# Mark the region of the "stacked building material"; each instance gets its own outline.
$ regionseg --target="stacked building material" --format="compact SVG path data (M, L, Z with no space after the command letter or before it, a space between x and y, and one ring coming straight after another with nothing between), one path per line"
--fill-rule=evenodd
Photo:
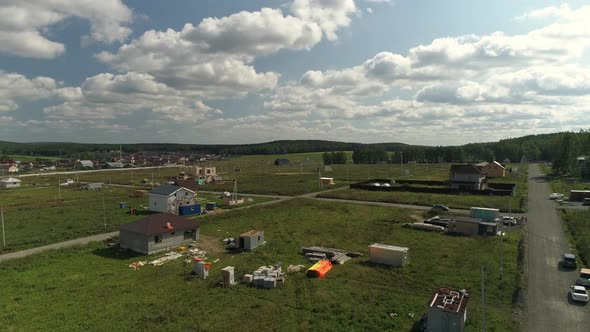
M347 261L351 259L352 258L346 255L348 254L342 253L338 253L330 259L334 263L342 265L343 264Z
M283 273L281 267L263 266L254 271L252 275L248 274L244 275L242 280L245 284L250 282L253 287L260 288L266 288L268 289L276 287L280 283L284 283L285 279L285 273Z
M347 261L352 257L357 257L363 254L356 252L348 252L341 249L322 247L314 246L309 247L302 247L302 250L307 259L312 262L316 262L324 259L328 259L337 264L343 264Z

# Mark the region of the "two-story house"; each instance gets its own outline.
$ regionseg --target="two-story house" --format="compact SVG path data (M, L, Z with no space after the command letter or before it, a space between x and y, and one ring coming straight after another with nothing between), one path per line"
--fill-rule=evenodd
M476 166L472 164L461 164L459 165L452 165L450 171L450 181L449 185L451 189L470 190L483 190L487 188L487 183L486 174Z

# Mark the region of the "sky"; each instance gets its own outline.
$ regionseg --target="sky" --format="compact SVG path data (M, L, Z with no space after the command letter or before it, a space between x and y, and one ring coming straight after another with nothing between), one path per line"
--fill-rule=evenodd
M493 1L453 0L201 0L1 0L0 5L0 141L29 142L245 144L288 139L316 139L366 143L393 142L433 146L485 142L533 134L585 130L590 127L590 23L590 1L497 0Z

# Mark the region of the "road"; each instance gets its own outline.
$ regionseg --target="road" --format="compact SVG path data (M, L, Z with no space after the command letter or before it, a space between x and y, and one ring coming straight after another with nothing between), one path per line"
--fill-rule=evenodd
M562 253L569 251L569 245L563 231L554 201L548 199L550 192L549 188L537 164L530 164L528 184L529 195L528 199L528 284L526 294L526 305L527 311L526 326L528 331L549 331L553 332L562 331L590 331L590 305L579 305L569 300L568 295L569 286L572 285L578 274L575 270L564 270L559 268L559 260Z
M14 252L6 254L0 255L0 262L12 259L21 258L34 254L49 250L65 248L78 245L82 245L97 241L102 241L110 237L118 236L119 232L117 231L115 232L95 235L83 238L76 239L35 248Z

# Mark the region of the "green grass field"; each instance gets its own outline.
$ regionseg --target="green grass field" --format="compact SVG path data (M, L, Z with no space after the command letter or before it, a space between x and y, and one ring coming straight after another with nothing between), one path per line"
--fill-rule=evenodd
M467 209L475 206L480 207L497 208L507 213L510 209L514 212L522 212L526 211L526 202L528 193L527 186L526 167L521 167L521 173L517 174L509 174L504 178L499 178L489 179L493 183L517 183L517 192L515 196L504 196L464 195L435 194L425 193L403 192L388 192L370 191L355 189L345 189L317 194L318 197L329 198L359 200L418 205L429 206L436 204L443 204L453 208L458 208ZM419 179L440 180L443 173L444 167L440 167L432 172L429 179L428 173L412 177L412 179ZM438 173L438 178L434 176Z
M402 228L402 223L411 222L416 211L331 203L297 199L271 206L259 207L202 218L202 248L210 251L208 260L221 259L212 265L209 280L199 280L188 277L192 267L179 260L159 267L145 266L136 272L126 265L141 259L97 243L82 247L50 252L23 259L6 262L0 265L0 282L3 286L0 302L0 325L6 330L104 330L133 331L192 330L217 331L230 329L274 331L408 331L425 311L428 298L436 287L465 288L470 294L466 332L481 330L480 265L486 267L486 323L488 331L517 331L519 326L514 320L512 299L517 289L517 245L520 234L514 232L504 241L505 267L504 279L500 280L498 272L499 237L457 237ZM270 290L260 290L240 285L227 289L218 287L221 277L220 270L227 265L235 266L237 279L261 265L277 263L310 265L299 253L301 245L316 245L332 246L367 253L367 245L377 242L410 247L410 264L403 268L393 268L369 264L365 256L334 267L324 279L308 279L303 273L289 274L283 287ZM220 248L221 238L238 234L251 229L264 229L267 244L250 253L228 254ZM398 317L389 317L392 312L398 313Z
M590 266L590 210L572 211L574 210L563 210L562 215L564 222L566 231L573 242L580 258L585 266Z
M130 222L142 217L144 215L130 215L128 207L133 207L140 211L146 211L142 206L148 205L148 197L131 197L136 189L111 186L98 190L76 190L72 187L62 187L60 191L55 187L46 187L3 190L1 194L1 202L4 212L6 239L6 247L2 247L0 242L0 253L26 249L97 234L115 231L119 229L119 225ZM205 202L214 201L220 207L223 202L219 197L209 194L200 194L197 199L204 208ZM251 202L248 198L243 206L250 205L270 200L270 198L254 197ZM123 209L118 205L124 201L127 208Z

